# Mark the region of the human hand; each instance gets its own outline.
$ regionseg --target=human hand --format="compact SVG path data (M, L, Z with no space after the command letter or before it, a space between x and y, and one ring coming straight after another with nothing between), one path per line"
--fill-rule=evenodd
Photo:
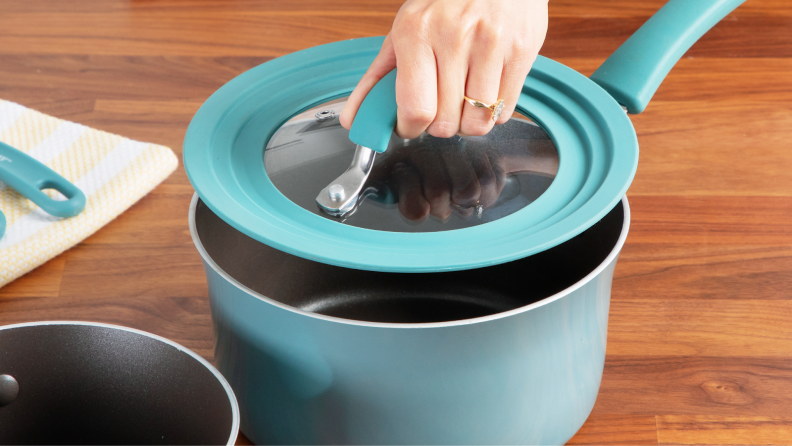
M340 117L341 125L350 128L360 104L374 85L384 76L398 66L396 85L396 99L398 106L396 135L408 139L416 138L425 131L435 137L448 138L457 134L477 136L487 134L494 124L489 110L475 107L462 99L466 96L491 104L502 98L506 104L497 124L504 124L513 112L523 84L543 42L547 28L547 0L407 0L400 9L378 55L351 95Z

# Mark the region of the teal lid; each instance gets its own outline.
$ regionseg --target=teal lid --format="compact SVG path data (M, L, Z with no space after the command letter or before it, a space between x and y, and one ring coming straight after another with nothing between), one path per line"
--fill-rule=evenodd
M522 207L485 222L417 231L353 222L354 215L342 214L342 221L326 218L308 205L288 198L275 170L268 169L266 150L277 131L293 117L329 101L349 95L379 51L383 37L349 40L311 48L272 60L238 76L213 94L196 114L189 127L184 141L184 163L188 175L202 201L226 222L252 238L280 250L309 259L345 267L379 271L408 272L450 271L489 266L528 256L560 244L592 226L617 204L628 188L637 168L638 148L636 134L625 112L641 113L672 66L698 38L745 0L714 0L706 2L670 0L596 71L591 80L562 65L539 55L527 76L516 109L546 131L558 152L558 168L550 184ZM377 153L390 152L396 113L394 91L395 71L378 83L364 102L348 136L357 146L354 159L370 162ZM341 200L344 184L329 184L317 194L317 204ZM372 195L387 205L388 195L377 191ZM461 151L464 144L438 142L437 147L455 146ZM347 212L346 200L337 210ZM336 207L324 206L324 210L335 211Z
M550 248L586 230L613 208L625 193L635 173L638 157L637 139L629 118L615 100L593 81L558 63L540 56L527 79L516 108L548 134L557 151L559 160L556 175L541 193L520 209L488 222L451 229L416 232L360 227L323 216L289 198L274 184L268 172L265 151L278 130L291 118L337 98L348 96L378 52L383 38L368 38L332 43L280 57L247 71L216 91L196 113L187 131L184 146L184 163L190 180L203 201L225 221L252 238L293 255L349 268L398 272L446 271L483 267L524 257Z

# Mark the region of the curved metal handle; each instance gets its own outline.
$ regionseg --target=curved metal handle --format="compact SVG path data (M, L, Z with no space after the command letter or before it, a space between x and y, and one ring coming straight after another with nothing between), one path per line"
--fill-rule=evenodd
M350 140L358 145L368 148L380 153L385 152L396 124L397 108L395 93L395 85L397 72L395 68L377 83L368 94L362 103L353 122L349 135Z
M673 66L696 41L718 22L746 0L670 0L642 26L603 63L590 78L602 87L632 114L642 113L659 86Z
M319 192L316 201L320 208L330 215L337 217L348 215L356 206L361 197L361 192L370 173L377 153L366 147L358 145L355 152L351 165L343 174Z
M57 217L72 217L77 215L84 209L86 202L86 197L77 187L45 165L24 153L0 141L0 180L18 192L32 201L48 213ZM69 199L65 201L54 200L41 191L45 189L55 189Z

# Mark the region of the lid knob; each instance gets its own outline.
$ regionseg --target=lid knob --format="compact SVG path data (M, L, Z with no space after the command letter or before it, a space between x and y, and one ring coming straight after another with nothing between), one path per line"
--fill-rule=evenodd
M345 197L345 193L343 185L338 184L333 184L328 187L328 195L332 202L337 202L342 201Z

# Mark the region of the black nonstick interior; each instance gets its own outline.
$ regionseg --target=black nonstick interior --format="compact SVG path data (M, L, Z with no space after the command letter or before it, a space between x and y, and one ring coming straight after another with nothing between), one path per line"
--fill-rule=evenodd
M195 216L197 233L207 253L222 270L245 286L269 298L293 307L326 315L362 321L400 323L442 322L480 317L514 309L533 303L563 290L577 282L600 265L616 245L624 220L624 210L621 202L600 221L573 239L548 250L526 258L490 267L461 271L434 273L389 273L365 271L334 266L308 260L279 251L255 240L238 231L221 219L199 200Z
M134 332L94 325L35 325L0 330L0 375L11 375L18 383L18 395L8 404L0 407L0 444L193 444L227 444L232 433L233 418L231 402L224 388L212 372L190 355L167 343Z

